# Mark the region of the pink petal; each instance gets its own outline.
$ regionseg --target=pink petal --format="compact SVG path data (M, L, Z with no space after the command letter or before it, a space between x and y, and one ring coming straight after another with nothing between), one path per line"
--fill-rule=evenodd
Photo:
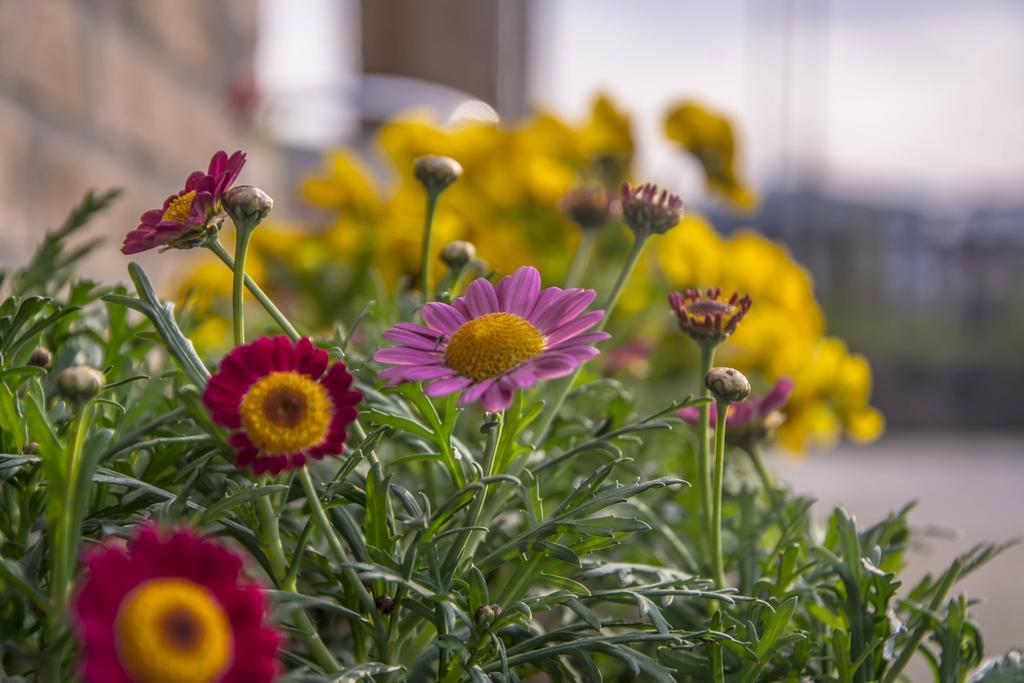
M484 278L478 278L470 283L467 289L465 297L465 302L469 312L473 318L479 317L493 312L497 312L501 310L496 294L492 285L489 281Z
M421 311L421 315L428 326L448 337L452 335L467 319L464 315L450 305L438 302L432 302L426 304Z
M398 366L382 371L378 376L383 379L387 379L392 386L406 382L433 380L449 377L456 373L449 368L439 365L433 366Z
M568 348L568 347L582 345L589 345L610 339L610 334L603 332L591 332L578 335L561 343L556 346L550 346L546 347L552 350Z
M433 352L420 350L404 347L389 347L378 350L373 356L373 360L380 363L385 363L403 365L435 365L441 362L443 358L443 354L439 352Z
M545 380L564 376L570 374L579 364L575 359L561 352L545 352L528 362L528 364L533 369L534 373L539 380Z
M591 304L596 296L594 290L573 289L564 291L561 297L549 303L543 311L539 307L534 311L532 321L542 333L548 334L561 325L573 319L577 316Z
M459 406L464 406L476 401L495 383L495 379L488 379L473 385L463 392L458 402Z
M547 335L547 344L548 348L553 348L565 341L573 338L598 323L604 318L605 312L600 310L586 313L573 320L562 325Z
M541 284L540 274L536 268L527 266L519 268L514 274L503 279L498 288L500 309L518 315L525 318L529 315L535 305L540 292Z
M447 395L457 391L459 391L472 384L472 380L468 378L459 376L439 380L427 386L424 392L426 395L435 397Z
M433 332L409 323L401 323L383 334L384 339L402 345L421 350L437 350L439 346L441 337Z
M484 394L481 402L485 410L492 412L499 412L508 408L511 404L515 395L515 389L506 386L500 381L494 383Z

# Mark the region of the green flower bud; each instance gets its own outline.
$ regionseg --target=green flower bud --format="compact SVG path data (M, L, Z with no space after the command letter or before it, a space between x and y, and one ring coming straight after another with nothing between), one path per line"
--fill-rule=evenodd
M476 248L471 242L459 240L455 240L447 244L442 250L440 254L440 258L451 270L456 271L460 270L476 258Z
M222 201L226 212L240 226L255 226L265 219L273 207L273 199L262 190L254 186L240 185L232 188L223 195Z
M732 368L722 367L714 367L707 374L705 378L705 384L719 402L730 403L743 401L751 393L751 387L747 378L740 372Z
M60 395L70 401L85 401L96 395L105 384L105 375L97 369L87 366L74 366L61 371L57 376L57 388Z
M28 360L28 365L42 368L48 370L52 367L53 355L51 351L44 347L40 346L35 349Z
M379 613L384 615L388 615L392 613L396 604L393 598L388 595L380 595L375 600L375 605Z
M579 186L569 190L560 203L563 212L584 231L600 229L608 223L614 214L615 206L605 189L599 186Z
M481 605L476 612L476 620L479 627L484 628L491 626L502 613L502 607L497 604Z
M432 155L418 157L414 161L414 170L416 178L423 184L428 193L436 195L440 193L459 178L462 174L462 166L451 157Z

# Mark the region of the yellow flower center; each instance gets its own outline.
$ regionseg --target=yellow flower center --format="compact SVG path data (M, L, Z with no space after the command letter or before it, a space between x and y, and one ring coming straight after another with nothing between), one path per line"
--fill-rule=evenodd
M497 377L539 354L544 348L545 338L533 325L518 315L500 312L486 314L465 323L454 332L445 351L445 364L460 374L477 382Z
M322 443L327 435L333 415L333 407L327 391L317 382L303 374L295 372L277 372L266 375L251 386L243 398L240 408L242 422L249 438L259 449L269 454L287 454L299 452Z
M232 628L223 608L207 588L188 580L176 577L155 579L143 583L127 595L118 612L115 624L120 661L132 678L140 683L211 683L218 680L231 663L234 647Z
M164 211L161 217L161 221L170 221L183 222L189 218L191 214L192 206L196 193L194 190L175 197Z

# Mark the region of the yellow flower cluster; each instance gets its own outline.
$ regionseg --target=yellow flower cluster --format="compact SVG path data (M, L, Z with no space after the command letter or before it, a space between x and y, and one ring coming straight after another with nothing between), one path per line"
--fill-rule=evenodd
M728 117L713 111L694 101L685 101L669 109L664 122L664 131L667 138L679 144L696 159L703 169L709 191L722 197L740 209L754 209L757 204L757 195L741 178L738 168L738 145L732 123Z
M814 296L811 275L791 258L786 249L754 232L744 231L729 239L721 238L704 219L691 214L677 230L669 231L657 248L657 259L668 280L676 288L719 286L726 292L738 291L752 295L755 304L728 343L720 347L718 362L773 381L786 375L795 381L794 393L786 410L787 419L778 432L780 441L793 451L803 451L808 444L833 446L843 430L856 441L871 441L879 435L885 425L882 415L870 405L871 369L863 355L851 354L842 340L825 335L823 315Z
M298 295L317 297L316 293L294 291L305 283L324 281L323 273L341 261L373 267L387 286L394 287L403 276L418 281L425 192L413 175L413 159L435 153L455 158L465 170L460 180L445 191L434 222L434 242L438 251L452 239L473 241L480 258L496 271L507 273L522 265L536 265L552 283L563 278L580 233L557 206L568 190L581 183L602 184L616 192L620 181L629 177L634 150L630 118L605 97L597 98L587 119L577 126L543 113L514 128L473 122L449 131L419 120L396 120L383 125L376 141L394 176L380 183L354 152L342 149L327 154L322 168L302 182L301 191L306 201L329 212L329 224L318 233L264 223L252 245L247 263L249 272L295 311ZM679 227L654 240L620 301L618 317L623 321L665 304L666 287L658 266L674 288L715 286L750 293L755 306L734 337L720 349L721 360L770 383L783 376L792 376L797 385L779 438L789 448L800 452L808 443L830 445L844 432L856 440L870 440L880 433L884 420L868 403L872 376L865 358L850 353L841 340L826 336L823 315L814 297L811 278L783 248L750 231L724 240L701 218L691 212ZM691 102L675 107L666 118L666 134L698 159L707 176L709 189L739 207L751 207L757 199L736 174L736 142L730 121ZM196 301L211 302L230 293L229 271L219 264L204 264L189 277L183 288L203 294ZM611 230L603 234L589 277L618 268L627 245L627 232ZM197 346L219 347L230 336L198 311ZM668 312L661 327L651 337L670 332Z

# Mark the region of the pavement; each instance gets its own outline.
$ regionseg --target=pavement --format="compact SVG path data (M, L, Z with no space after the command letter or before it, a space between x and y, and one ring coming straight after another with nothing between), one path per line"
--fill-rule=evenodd
M929 539L923 548L915 548L909 556L908 585L926 572L941 573L956 555L983 541L1000 542L1024 535L1024 433L1016 434L912 434L888 436L867 447L844 446L829 453L813 454L800 459L774 454L769 463L780 479L789 483L798 492L814 495L818 500L813 509L818 518L826 518L835 505L842 505L862 524L871 524L912 499L919 502L909 519L915 528L939 527L955 532L955 537ZM959 583L957 591L981 602L971 611L984 636L986 655L993 656L1024 643L1024 545L1010 549ZM928 680L921 667L913 667L912 680Z

